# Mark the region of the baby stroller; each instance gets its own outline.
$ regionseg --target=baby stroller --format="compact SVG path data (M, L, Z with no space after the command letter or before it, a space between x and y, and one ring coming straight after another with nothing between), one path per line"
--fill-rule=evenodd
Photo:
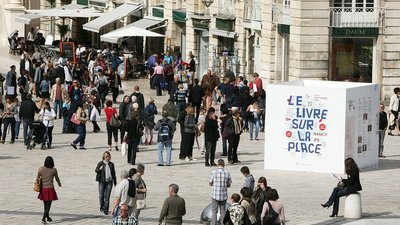
M48 142L47 127L40 121L35 121L31 124L30 125L30 131L28 134L28 142L27 147L26 145L27 150L32 150L34 147L35 149L36 144L42 144L41 147L42 150L46 150L49 144Z

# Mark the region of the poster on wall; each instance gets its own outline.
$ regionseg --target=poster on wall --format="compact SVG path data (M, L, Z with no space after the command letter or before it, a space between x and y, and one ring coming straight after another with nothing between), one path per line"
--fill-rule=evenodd
M347 153L351 147L353 152L359 150L358 146L361 146L361 151L367 152L372 145L376 127L374 123L376 116L373 111L373 103L366 98L363 108L358 107L354 115L347 114L348 108L346 102L349 90L360 90L371 87L347 82L301 81L294 81L267 86L266 129L272 132L266 132L265 153L265 169L279 169L283 170L343 173L345 156L353 155ZM359 137L361 137L360 144L356 146L352 143L357 143ZM348 124L346 120L353 120ZM358 94L363 95L362 91Z

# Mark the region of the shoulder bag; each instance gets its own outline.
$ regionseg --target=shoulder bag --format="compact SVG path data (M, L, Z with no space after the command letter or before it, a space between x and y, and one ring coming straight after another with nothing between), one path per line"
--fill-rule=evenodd
M76 125L80 125L81 123L81 121L77 119L77 113L73 113L71 117L70 121Z
M40 178L36 178L36 180L34 184L34 191L36 192L40 192L42 187L42 177L38 177Z
M269 201L266 201L268 205L269 209L262 222L263 222L263 225L270 225L274 223L276 219L279 215L272 207L272 206Z
M112 115L111 120L110 118L110 123L109 123L111 127L118 128L120 127L121 123L115 116L116 115Z

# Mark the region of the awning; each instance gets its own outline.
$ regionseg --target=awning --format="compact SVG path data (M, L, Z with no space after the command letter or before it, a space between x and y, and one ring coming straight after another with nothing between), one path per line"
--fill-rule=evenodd
M45 17L55 17L78 18L97 17L103 14L94 9L90 9L85 6L76 4L68 4L70 5L66 5L59 7L50 9L40 10L26 10L26 14L22 14L16 17L16 21L21 22L25 24L30 24L31 20L40 18Z
M228 38L236 38L234 37L238 35L237 34L236 32L232 32L223 30L216 29L211 27L209 31L211 35L220 36Z
M105 26L113 22L129 15L141 9L143 6L142 4L132 3L127 2L111 11L85 24L83 24L83 29L94 32L99 33L100 29Z
M137 36L148 37L163 37L165 36L148 30L146 29L148 29L165 22L167 20L155 17L146 17L142 19L126 26L100 36L100 40L104 42L107 42L117 44L120 38L127 37Z

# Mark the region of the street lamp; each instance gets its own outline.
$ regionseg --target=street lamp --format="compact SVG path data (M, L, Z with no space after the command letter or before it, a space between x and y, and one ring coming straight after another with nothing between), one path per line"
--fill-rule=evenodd
M208 12L209 9L208 9L210 5L215 1L213 0L201 0L204 6L206 6L205 13L207 16Z
M208 8L214 1L215 0L202 0L202 3Z

